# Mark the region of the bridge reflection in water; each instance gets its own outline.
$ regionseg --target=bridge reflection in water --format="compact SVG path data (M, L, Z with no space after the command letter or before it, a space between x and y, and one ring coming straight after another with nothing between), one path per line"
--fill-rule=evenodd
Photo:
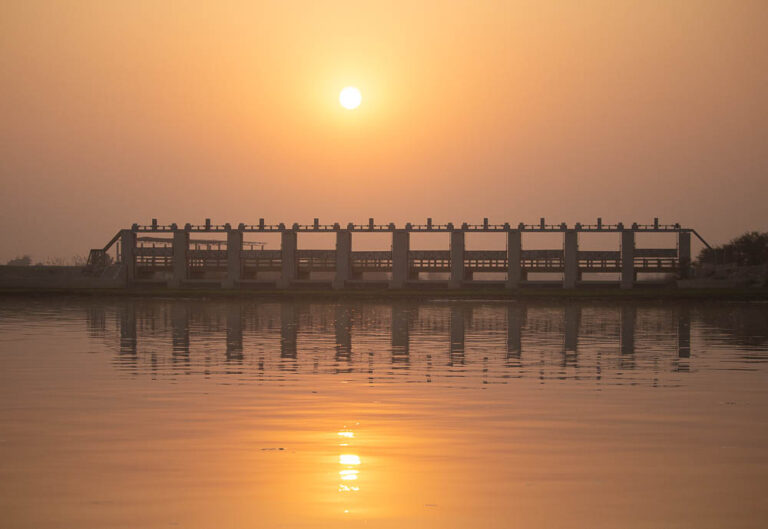
M206 301L138 301L125 302L114 307L119 338L115 366L132 374L151 373L160 376L199 373L209 377L236 375L245 380L283 379L288 374L365 374L370 382L383 382L398 376L410 376L421 382L448 381L473 377L484 383L500 383L512 378L533 377L542 381L573 378L605 383L664 383L661 374L687 372L692 354L691 310L685 305L650 305L622 304L607 307L585 304L489 303L455 302L371 304L265 303ZM91 326L110 321L107 307L102 312L90 310L88 315ZM106 330L105 339L115 336Z

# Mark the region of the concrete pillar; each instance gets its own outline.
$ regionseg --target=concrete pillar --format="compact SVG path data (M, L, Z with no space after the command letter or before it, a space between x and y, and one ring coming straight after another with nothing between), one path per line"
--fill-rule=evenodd
M568 229L564 235L564 274L563 287L566 289L572 289L576 288L578 277L578 233L572 229Z
M633 288L635 279L634 265L635 243L635 232L632 230L621 231L621 289L629 289Z
M506 287L512 289L518 288L523 277L522 272L522 233L518 230L512 230L507 233L507 259L508 265Z
M298 261L297 238L297 232L291 230L281 231L281 260L282 266L281 273L281 277L278 283L278 288L289 288L291 284L298 277Z
M230 230L227 234L227 277L224 284L225 288L236 288L241 278L242 268L242 258L241 260L243 241L243 232L239 230Z
M343 289L346 281L351 278L352 261L351 257L352 247L352 233L348 230L336 231L336 251L335 276L333 284L333 289Z
M678 233L678 250L679 272L679 277L683 279L688 278L690 274L691 256L691 233L686 231L682 231Z
M392 275L390 283L390 288L399 289L404 288L408 279L409 265L409 232L405 230L394 230L392 233Z
M451 268L449 286L451 288L460 288L465 278L464 256L465 248L465 231L452 231L450 234L450 266Z
M121 246L121 257L126 273L126 285L129 286L134 281L136 274L136 233L131 230L121 230L120 244Z
M187 279L188 275L188 264L187 259L189 247L189 232L176 229L173 233L172 278L169 285L173 288L180 288L183 281Z

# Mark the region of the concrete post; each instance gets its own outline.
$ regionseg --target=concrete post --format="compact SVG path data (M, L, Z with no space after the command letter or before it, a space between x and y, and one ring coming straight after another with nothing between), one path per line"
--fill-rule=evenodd
M351 272L352 262L351 258L352 244L352 232L346 230L336 231L336 239L335 276L333 284L333 289L343 289L347 280L351 278Z
M188 264L187 260L189 245L189 232L176 229L173 234L172 278L170 284L171 288L180 288L183 281L187 279L188 275Z
M409 232L405 230L396 230L392 232L392 275L390 283L390 288L399 289L404 288L408 277L409 267Z
M635 232L632 230L621 231L621 289L629 289L633 288L635 275L634 270L635 240Z
M227 277L224 283L225 288L231 289L236 288L241 278L242 268L242 260L241 260L243 240L243 232L239 230L230 230L227 234Z
M680 279L688 278L690 274L691 256L691 233L686 231L682 231L678 233L678 250L679 272Z
M565 232L564 239L564 274L563 287L566 289L572 289L576 288L578 277L578 234L574 229L570 229Z
M465 249L465 231L452 231L450 234L450 265L451 269L450 276L449 287L455 289L461 287L465 277L464 255Z
M512 289L519 288L522 277L522 233L518 230L512 230L507 233L507 276L506 287Z
M130 286L134 280L136 275L136 233L131 230L121 230L120 242L122 262L126 272L126 286Z
M281 231L281 261L282 265L280 281L278 283L279 288L289 288L291 284L298 276L298 261L297 238L297 232L291 230Z

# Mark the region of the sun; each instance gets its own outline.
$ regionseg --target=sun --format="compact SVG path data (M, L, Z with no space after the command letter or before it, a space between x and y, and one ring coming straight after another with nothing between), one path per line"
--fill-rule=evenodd
M342 107L351 110L356 108L360 105L362 98L361 93L357 87L349 86L342 89L339 95L339 101Z

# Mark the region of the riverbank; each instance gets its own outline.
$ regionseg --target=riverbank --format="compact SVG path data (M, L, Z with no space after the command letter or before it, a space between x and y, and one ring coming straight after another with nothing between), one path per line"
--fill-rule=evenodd
M133 288L0 288L0 297L44 297L49 296L94 297L188 298L232 298L282 300L319 299L325 300L342 299L381 300L422 300L445 299L489 300L541 299L608 300L690 300L713 301L768 301L768 289L706 289L648 288L639 287L631 290L583 287L571 290L531 287L512 291L497 289L468 288L457 290L412 289L402 290L377 289L363 290L239 290L203 289Z

